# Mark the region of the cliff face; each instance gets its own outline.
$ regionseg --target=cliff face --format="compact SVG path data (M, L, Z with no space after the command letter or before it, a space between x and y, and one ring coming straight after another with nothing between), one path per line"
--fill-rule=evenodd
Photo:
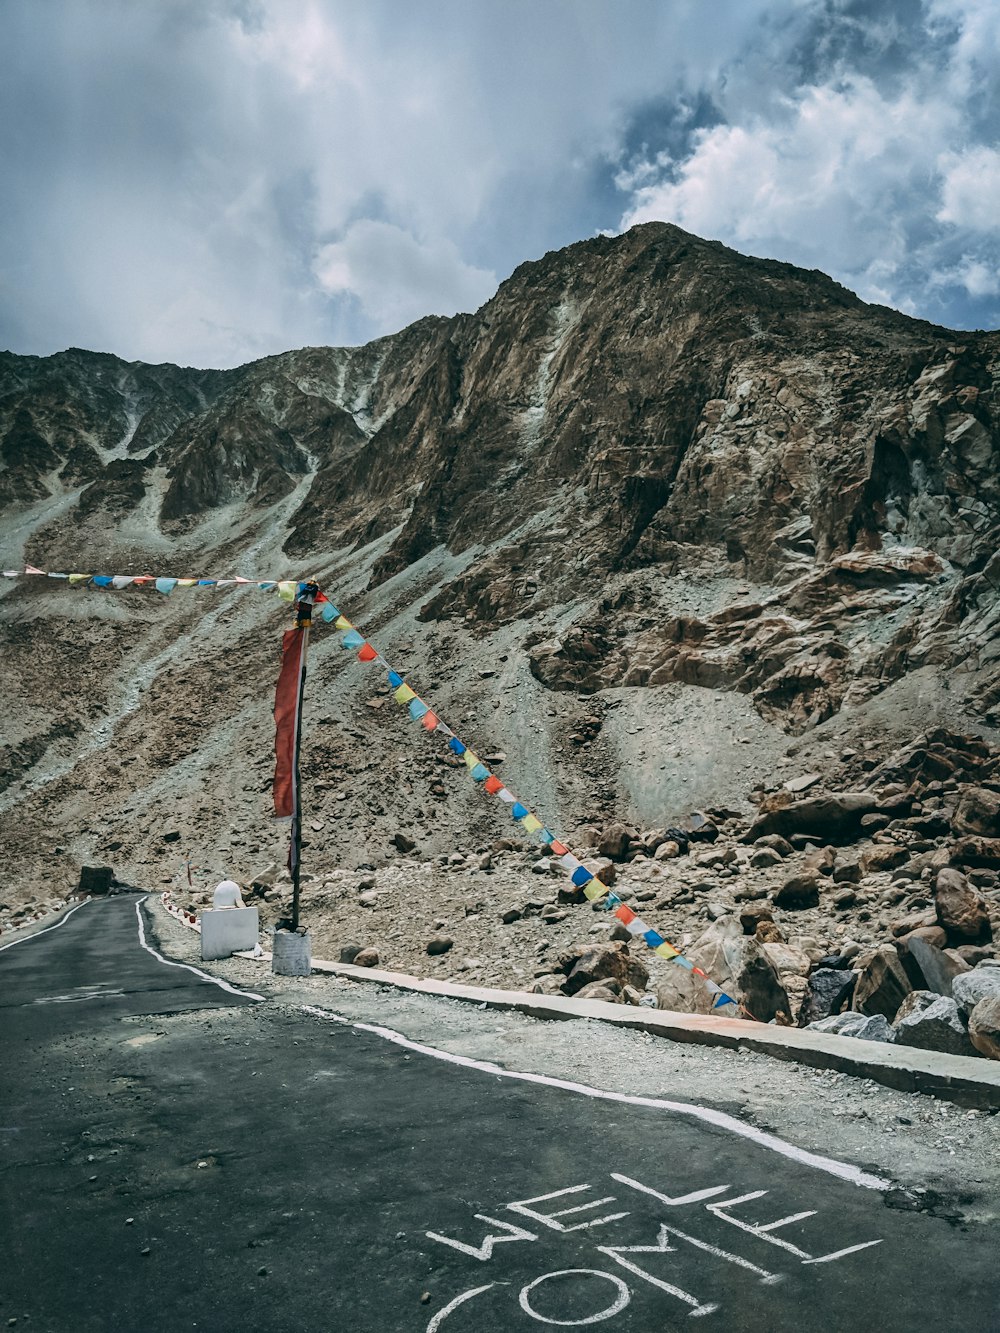
M796 735L817 748L859 728L878 740L906 711L1000 723L998 386L1000 334L952 333L864 303L823 275L748 258L665 225L647 224L619 237L590 240L521 266L476 315L427 319L362 349L303 348L226 373L144 365L77 350L43 359L0 354L0 550L5 568L29 562L64 571L318 577L428 691L455 709L474 740L506 750L511 779L570 828L584 809L649 820L711 799L739 801ZM119 843L123 873L148 874L166 821L221 865L269 854L276 842L265 826L270 701L281 612L259 594L113 594L13 581L2 590L9 716L3 834L11 868L58 876L48 849L58 844L79 861ZM436 816L437 760L365 706L374 684L318 635L313 673L321 692L311 749L328 856L383 855L389 829L409 826L429 850L484 838L495 819L464 792Z

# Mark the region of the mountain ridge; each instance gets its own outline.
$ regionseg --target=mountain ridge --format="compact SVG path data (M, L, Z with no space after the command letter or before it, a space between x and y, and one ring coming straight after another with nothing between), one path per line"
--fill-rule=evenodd
M426 319L358 348L300 348L224 371L149 365L74 349L45 359L0 354L0 548L5 568L31 563L71 572L267 577L314 575L496 749L518 757L530 795L547 798L567 827L586 814L664 821L700 804L745 804L792 744L811 752L857 735L890 746L919 715L990 730L1000 723L998 416L1000 333L956 333L865 303L824 275L738 253L665 224L645 224L617 238L596 237L520 265L479 312ZM214 866L278 855L274 834L233 842L239 828L266 820L270 701L280 614L267 600L212 594L214 601L31 585L13 580L0 601L10 705L0 831L12 851L5 874L39 883L64 873L46 844L81 862L119 842L124 874L157 873L163 820L190 826ZM314 725L330 858L395 857L388 836L401 824L433 855L454 836L437 823L439 768L381 736L380 713L366 707L374 684L317 634L315 680L338 700ZM497 834L493 815L458 793L454 821L480 843ZM622 721L627 715L659 738L647 753ZM137 823L120 788L125 778L151 817ZM374 779L374 747L394 754L384 779Z

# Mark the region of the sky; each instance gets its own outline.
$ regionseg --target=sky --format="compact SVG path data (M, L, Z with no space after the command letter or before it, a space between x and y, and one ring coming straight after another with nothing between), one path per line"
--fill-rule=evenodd
M223 368L303 345L362 343L423 317L477 309L519 263L588 237L659 219L749 253L826 271L865 299L958 329L1000 326L1000 25L989 0L0 0L0 348L42 356L75 345L148 361Z

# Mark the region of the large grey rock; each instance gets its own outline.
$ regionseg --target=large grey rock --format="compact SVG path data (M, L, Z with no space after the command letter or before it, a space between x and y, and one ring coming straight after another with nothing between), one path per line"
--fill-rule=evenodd
M964 789L953 817L953 826L956 832L990 838L1000 836L1000 794L987 788L969 786Z
M950 943L981 943L993 939L986 900L968 881L962 873L950 867L943 867L937 874L934 891L934 899L938 922L946 932Z
M621 824L614 824L602 832L596 850L598 855L616 861L625 861L632 839L636 836L633 831Z
M892 946L884 945L875 951L862 969L855 988L852 1007L856 1011L870 1016L879 1014L890 1020L895 1016L905 996L914 988L896 951Z
M1000 998L1000 968L986 967L978 967L955 978L952 989L953 997L964 1012L969 1013L981 1001L990 998Z
M742 1003L753 1017L767 1023L779 1013L790 1014L789 997L780 982L775 968L754 938L744 935L739 921L733 915L716 920L687 950L687 956L732 997ZM684 1012L710 1013L715 998L698 978L679 966L673 966L663 976L657 990L659 1008Z
M854 792L835 795L818 796L794 802L762 813L753 823L745 836L745 841L754 842L764 834L777 833L783 836L798 832L814 833L825 838L840 838L857 833L862 816L874 812L879 804L870 792Z
M906 996L895 1016L894 1025L913 1014L921 1012L935 1003L937 999L942 998L935 992L924 990L916 990Z
M1000 997L988 997L979 1001L973 1009L969 1017L969 1036L972 1044L979 1053L995 1060L1000 1060Z
M853 1012L848 1012L823 1019L809 1024L807 1029L837 1035L853 1037L862 1040L873 1041L891 1044L894 1039L894 1030L883 1014L868 1016Z
M649 974L644 964L630 954L628 945L620 940L586 947L578 956L569 972L563 989L566 994L573 995L592 982L614 979L621 985L628 984L640 990L645 988Z
M774 906L788 910L805 910L819 905L819 878L811 873L790 878L775 891L772 899Z
M960 957L936 947L927 940L911 932L905 939L905 950L917 965L928 990L933 991L943 996L951 996L954 978L970 970L968 965ZM901 941L899 947L904 947Z
M856 979L853 971L839 968L818 968L808 976L808 989L799 1014L799 1026L804 1027L820 1020L839 1013L842 1008L850 1002Z
M910 1013L895 1024L895 1043L955 1055L973 1056L975 1051L965 1027L958 1006L954 1000L943 995L938 997L929 1005Z
M596 980L588 983L574 993L574 998L583 1000L588 999L620 1004L624 1003L622 985L612 977L601 980Z

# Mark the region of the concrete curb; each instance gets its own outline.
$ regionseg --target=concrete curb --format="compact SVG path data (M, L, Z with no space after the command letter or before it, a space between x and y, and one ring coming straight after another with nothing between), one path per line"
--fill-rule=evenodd
M678 1042L754 1051L776 1058L866 1078L900 1091L924 1093L966 1107L984 1110L1000 1109L1000 1063L860 1040L799 1029L781 1028L744 1020L645 1009L599 1001L540 995L420 979L408 975L313 959L313 971L388 986L417 993L467 1001L489 1009L517 1011L539 1019L593 1019Z
M464 1001L490 1009L519 1012L535 1018L553 1020L592 1019L682 1043L751 1051L821 1069L830 1069L906 1092L919 1092L969 1108L1000 1111L1000 1062L950 1055L793 1028L776 1027L747 1020L653 1010L598 1001L549 996L423 979L406 974L312 959L312 971L422 994ZM266 952L255 960L248 952L235 956L269 964L271 955Z

